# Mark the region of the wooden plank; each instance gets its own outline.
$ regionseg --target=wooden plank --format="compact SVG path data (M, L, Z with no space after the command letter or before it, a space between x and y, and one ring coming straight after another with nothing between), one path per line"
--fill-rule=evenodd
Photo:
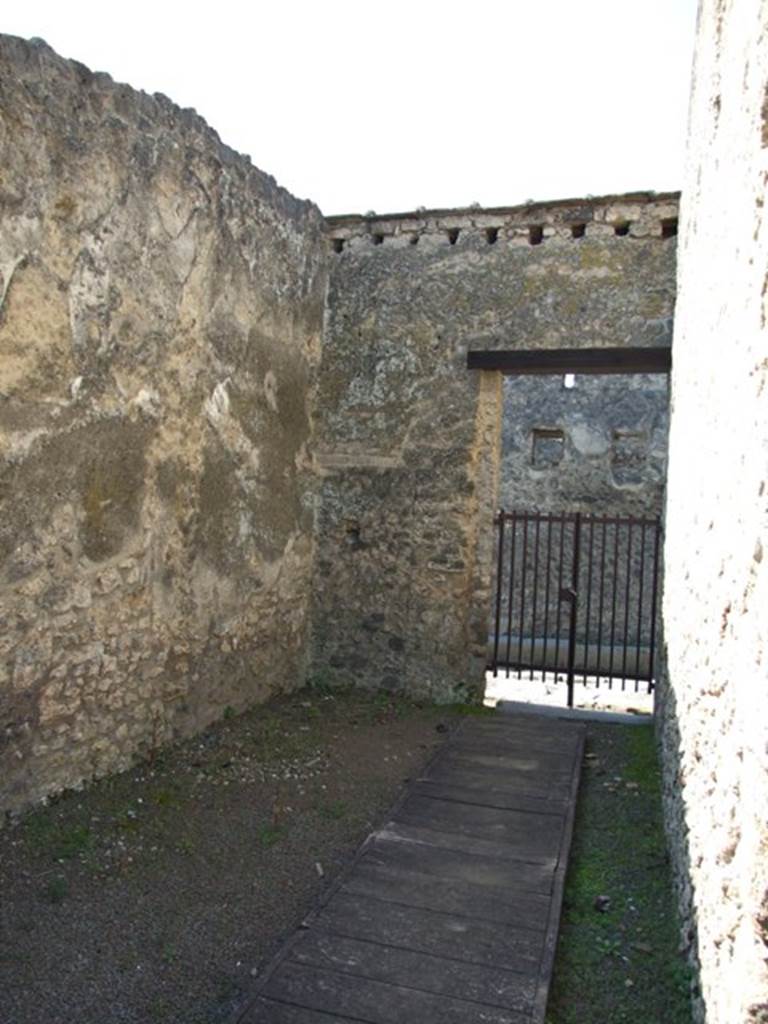
M563 767L563 763L547 764L545 758L534 755L527 757L485 751L472 747L463 747L457 744L440 760L439 765L448 765L462 763L494 770L501 776L510 773L530 775L534 783L540 785L542 781L546 783L553 782L567 785L572 776L572 762Z
M535 990L535 983L530 976L483 966L443 960L429 955L336 936L319 930L306 932L292 950L291 959L302 964L366 977L372 980L499 1007L529 1014Z
M494 786L502 790L524 792L529 796L545 799L568 794L568 777L560 775L533 775L527 772L511 771L500 771L498 767L453 757L445 759L441 772L429 775L430 780L437 778L449 785L461 785L472 777L476 782L485 777L489 787Z
M561 838L561 847L554 879L544 944L544 949L539 972L538 990L531 1018L531 1024L544 1024L545 1020L549 988L553 973L569 854L575 820L577 798L586 732L584 728L581 733L579 754L576 759L570 794L571 798Z
M470 750L479 752L483 751L501 756L529 759L534 758L545 763L560 764L571 767L578 745L570 739L558 745L546 744L543 740L537 743L525 737L515 737L471 732L462 734L450 745L450 749Z
M496 886L480 885L464 880L453 880L419 871L408 870L379 862L374 851L369 851L357 864L342 886L342 891L421 908L541 931L545 930L549 901L549 894L526 893Z
M502 350L470 350L467 354L467 368L472 369L501 371L506 374L562 374L566 373L591 374L669 373L672 365L672 356L670 347L611 347L572 349Z
M277 1002L259 995L237 1019L236 1024L351 1024L358 1024L359 1018L342 1017L335 1013L326 1011L320 1012L303 1007Z
M580 734L580 723L554 718L540 718L529 716L496 715L492 717L467 718L463 724L456 738L470 735L475 736L488 736L507 737L511 740L516 740L522 737L526 738L533 744L545 742L550 747L560 744L565 740L570 740L577 744Z
M511 750L489 743L469 743L463 742L451 747L450 757L454 759L472 760L498 767L501 771L524 772L535 775L558 776L570 779L573 769L573 756L561 756L530 751L525 754L516 750Z
M478 851L468 852L417 842L408 841L399 835L395 840L383 838L381 832L366 848L365 859L384 866L415 872L447 880L464 881L479 886L485 886L494 889L503 888L511 891L549 894L555 866L529 863L481 855Z
M540 865L554 871L558 857L532 856L521 855L521 851L511 844L464 835L456 832L444 832L434 829L393 820L387 823L376 835L380 838L400 842L420 843L428 847L450 850L470 856L493 858L512 863L527 862Z
M468 726L460 728L449 745L462 742L481 743L487 742L502 743L512 748L518 747L526 751L536 751L546 753L564 752L574 755L578 747L578 734L574 734L571 729L560 729L546 732L540 729L531 730L519 727L507 730L496 726L472 723Z
M441 767L439 771L430 770L416 781L449 786L464 786L484 791L490 794L498 794L523 795L529 799L538 801L545 807L549 803L567 800L569 791L567 786L562 784L555 785L551 779L532 780L530 774L509 772L505 773L464 762L456 762L448 760Z
M373 1024L523 1024L529 1020L528 1014L433 994L402 986L398 986L291 962L282 965L271 978L264 993L266 997L324 1012Z
M522 811L506 810L429 798L415 794L409 796L393 816L396 822L420 826L435 830L503 842L516 850L528 860L541 860L556 856L559 847L562 830L561 817Z
M583 725L538 719L500 719L467 721L393 810L393 820L367 840L351 866L279 952L257 984L239 1024L543 1024L556 940L584 735Z
M441 784L439 780L426 779L417 781L411 785L411 792L421 796L502 809L530 811L558 816L563 816L568 799L563 795L553 795L549 798L538 796L530 797L523 791L499 791L490 787Z
M543 933L444 913L440 913L362 897L339 891L334 898L317 916L317 925L324 930L338 935L460 961L532 974L537 972L544 939Z

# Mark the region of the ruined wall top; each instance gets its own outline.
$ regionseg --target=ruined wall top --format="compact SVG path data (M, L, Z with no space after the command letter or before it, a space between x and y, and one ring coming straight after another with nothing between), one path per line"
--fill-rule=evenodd
M492 245L499 243L515 246L540 245L550 240L569 241L584 238L668 238L676 234L680 193L635 192L626 194L525 203L517 206L485 208L480 206L452 209L419 210L401 213L332 216L325 219L332 247L338 254L350 249L356 252L387 246L401 247L422 242L433 245L457 245L470 238Z

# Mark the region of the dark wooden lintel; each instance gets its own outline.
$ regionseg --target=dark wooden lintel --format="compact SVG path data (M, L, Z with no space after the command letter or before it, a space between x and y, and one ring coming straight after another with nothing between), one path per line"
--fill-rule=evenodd
M607 347L603 348L516 350L470 350L467 355L467 369L475 369L499 371L506 374L620 374L643 373L669 373L671 369L671 349L667 347Z

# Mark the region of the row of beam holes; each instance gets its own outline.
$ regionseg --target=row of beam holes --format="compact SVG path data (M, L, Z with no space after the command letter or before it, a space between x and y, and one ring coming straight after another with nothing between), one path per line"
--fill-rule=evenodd
M661 239L668 239L677 235L678 223L677 218L669 218L661 220ZM529 244L538 245L544 241L543 225L531 225L529 229ZM571 228L571 236L575 239L580 239L584 237L586 232L586 223L572 223ZM629 235L631 224L625 221L614 224L614 235L622 237ZM498 241L499 227L489 227L485 232L487 243L492 246ZM460 234L460 228L451 228L447 233L449 244L454 246L457 242ZM341 253L344 248L344 239L336 238L332 240L334 253ZM372 235L372 243L377 246L383 244L385 238L384 234L377 233ZM417 245L420 237L414 233L409 239L410 245Z

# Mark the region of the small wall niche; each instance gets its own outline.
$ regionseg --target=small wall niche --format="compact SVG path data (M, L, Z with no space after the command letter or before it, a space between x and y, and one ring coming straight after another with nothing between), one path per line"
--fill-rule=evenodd
M532 429L532 446L531 465L537 469L549 469L558 466L563 458L565 446L565 434L563 430L558 428L541 427Z
M334 238L331 240L333 252L338 254L342 253L344 249L344 239L340 238Z
M372 241L375 246L382 245L384 242L384 235L380 233L372 233Z
M344 525L344 541L347 547L357 550L366 546L361 537L361 527L359 521L355 519L347 519Z
M529 243L532 245L538 245L542 243L544 239L543 229L543 225L531 225L529 228Z
M571 235L572 239L580 239L584 237L586 232L586 223L574 223L570 225Z
M647 432L641 430L623 429L613 430L611 457L611 470L614 482L618 487L636 487L642 485L648 456L649 440Z
M678 233L678 218L666 218L661 220L661 235L662 239L666 239L676 237Z
M448 239L450 245L455 245L458 240L460 232L460 229L456 228L448 229L447 235Z
M485 230L486 240L489 245L497 244L496 243L498 239L499 227L490 227Z
M628 236L630 231L630 222L626 221L614 223L614 234L621 237Z

